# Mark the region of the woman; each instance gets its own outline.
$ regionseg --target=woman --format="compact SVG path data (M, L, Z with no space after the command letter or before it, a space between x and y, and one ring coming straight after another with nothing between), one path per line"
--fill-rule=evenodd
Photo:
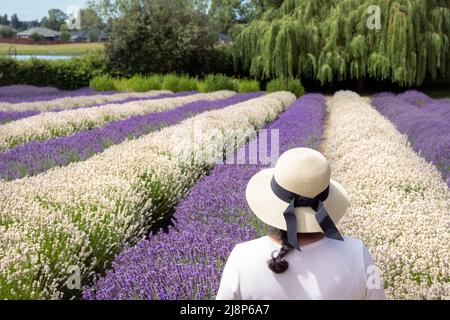
M326 159L317 151L306 148L296 148L288 151L281 155L274 168L262 170L250 179L246 192L247 202L256 216L266 224L274 228L269 236L239 244L232 251L225 266L217 296L217 300L236 299L250 300L271 299L385 299L385 293L376 267L367 249L359 239L346 236L342 237L335 225L343 216L349 204L349 198L344 188L337 182L330 178L330 168Z

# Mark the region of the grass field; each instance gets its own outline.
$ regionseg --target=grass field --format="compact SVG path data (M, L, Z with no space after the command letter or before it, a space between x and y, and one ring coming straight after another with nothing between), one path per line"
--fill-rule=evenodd
M0 43L0 55L8 55L9 49L11 47L15 47L18 55L58 55L77 56L85 54L91 50L101 49L105 46L101 43L74 43L66 44L44 45L13 44L7 43Z

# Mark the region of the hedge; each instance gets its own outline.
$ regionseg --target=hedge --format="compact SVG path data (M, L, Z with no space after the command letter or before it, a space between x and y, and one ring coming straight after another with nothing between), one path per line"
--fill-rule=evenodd
M0 86L23 84L39 86L48 86L55 87L59 89L68 90L76 89L89 86L89 82L91 78L98 74L103 74L106 70L106 62L102 55L96 54L91 54L82 57L69 60L57 61L48 61L36 59L32 59L25 61L20 61L10 58L0 57Z

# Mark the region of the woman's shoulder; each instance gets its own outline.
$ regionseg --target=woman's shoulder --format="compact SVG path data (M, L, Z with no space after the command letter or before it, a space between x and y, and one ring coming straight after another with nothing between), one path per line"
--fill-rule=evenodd
M228 258L229 263L239 265L241 269L243 266L247 266L262 263L262 260L266 261L270 257L271 253L277 249L271 246L270 239L267 235L259 238L248 241L242 242L235 245Z
M268 236L264 236L262 237L247 241L236 244L234 248L233 249L232 253L253 252L261 250L267 250L267 249L270 245L270 239Z
M361 239L355 237L347 236L343 236L344 240L343 242L347 244L345 245L353 246L358 248L362 248L364 245Z
M325 238L314 243L304 246L312 249L317 248L322 246L329 247L333 247L336 249L348 250L354 252L363 253L364 243L359 238L348 236L344 236L344 241L341 241ZM262 250L265 252L269 249L270 250L274 250L280 247L271 240L269 236L264 236L252 240L239 243L233 248L232 253L236 254L239 253L246 253L250 252L255 253Z
M330 240L328 243L333 245L334 246L338 247L339 245L343 249L351 251L354 253L360 253L362 254L364 248L364 244L362 240L358 238L349 236L343 236L344 241Z

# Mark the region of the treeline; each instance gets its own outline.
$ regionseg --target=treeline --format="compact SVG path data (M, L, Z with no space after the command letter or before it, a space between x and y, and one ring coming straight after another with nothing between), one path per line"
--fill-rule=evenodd
M449 49L450 27L450 0L360 0L285 0L265 11L261 18L250 23L238 35L234 46L235 60L239 62L244 70L259 78L290 76L317 80L322 84L358 79L368 79L385 80L405 86L421 85L426 79L450 79L450 60ZM369 28L367 23L371 16L378 14L380 23L379 28Z
M114 2L108 1L101 1L90 5L107 24L110 35L110 40L106 46L106 54L113 71L122 76L131 76L138 73L142 74L155 73L186 73L197 76L203 76L210 73L240 74L239 69L234 67L232 53L228 44L232 42L232 35L237 33L239 27L259 17L264 10L264 1L245 1L233 0L229 1L205 0L118 0ZM225 46L217 46L219 34L226 37Z
M106 53L113 69L125 75L154 73L183 72L196 75L217 72L242 76L250 76L263 80L283 77L290 78L300 78L324 84L368 79L395 83L402 86L420 86L425 80L450 79L449 52L450 24L450 0L361 0L265 0L261 1L205 0L117 0L112 5L110 1L100 1L95 9L111 27L111 40L107 46ZM230 41L224 50L216 47L218 33L226 34ZM372 28L367 24L369 19L379 20L379 26Z
M212 92L222 90L230 90L242 93L257 92L262 90L260 82L256 80L242 79L227 76L220 74L210 74L203 79L195 78L185 75L168 74L164 75L154 74L149 76L136 75L130 78L114 78L110 76L98 76L93 78L90 82L90 87L98 91L121 91L144 92L152 90L169 90L173 92L189 91ZM275 79L266 84L264 89L268 92L285 91L289 91L293 93L298 97L304 94L304 88L299 80L293 79Z
M223 74L236 77L252 77L265 83L273 79L301 79L303 83L311 83L336 88L347 82L358 83L364 81L393 84L400 86L419 86L431 80L450 81L450 0L283 0L125 0L91 2L85 11L93 25L101 23L109 33L110 40L106 44L104 55L99 54L98 59L102 58L104 68L100 71L113 77L131 77L135 75L178 73L203 78L210 74ZM97 70L90 70L89 74L98 74ZM367 20L376 26L371 28Z
M7 14L0 14L0 25L10 27L1 29L19 32L34 27L44 27L58 31L64 31L68 30L66 22L68 17L61 9L49 9L47 16L44 16L41 20L21 21L18 15L14 14L9 18ZM80 9L81 21L81 29L105 28L106 25L95 9L91 7ZM93 6L94 2L90 5Z

